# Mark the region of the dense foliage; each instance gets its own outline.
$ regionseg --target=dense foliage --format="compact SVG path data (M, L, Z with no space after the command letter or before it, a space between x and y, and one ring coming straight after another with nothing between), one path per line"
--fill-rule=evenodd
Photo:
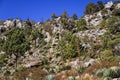
M93 13L97 12L97 5L95 5L95 4L91 2L92 3L90 3L87 5L84 13L87 14L93 14Z
M12 55L13 53L16 57L16 62L20 55L21 57L25 52L26 51L29 49L29 42L26 37L23 30L18 28L15 28L5 34L7 38L3 44L2 48L3 46L3 48L1 49L7 53L7 55ZM17 62L16 63L17 65Z
M66 32L66 33L62 39L63 40L59 41L57 51L60 56L62 56L63 60L64 59L72 58L78 56L77 43L77 38L70 33L71 32Z
M82 19L82 18L78 20L77 25L77 30L79 31L88 29L87 28L87 24L85 20L86 19Z

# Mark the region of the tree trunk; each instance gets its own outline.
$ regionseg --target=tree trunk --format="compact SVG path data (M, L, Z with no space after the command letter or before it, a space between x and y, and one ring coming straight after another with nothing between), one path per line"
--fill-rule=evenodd
M35 40L35 49L36 47L36 38Z
M18 60L18 55L16 53L15 57L16 55L15 63L15 67L17 71L17 68L18 64L17 66Z
M77 44L78 56L80 56L80 52L81 52L79 43L77 43Z

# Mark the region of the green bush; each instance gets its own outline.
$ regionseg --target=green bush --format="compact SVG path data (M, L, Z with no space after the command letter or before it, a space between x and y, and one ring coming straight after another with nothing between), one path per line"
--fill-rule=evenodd
M101 28L106 28L106 20L103 19L100 23L101 24L99 24Z
M63 65L62 70L70 70L71 68L71 66L67 65L69 66L64 66Z
M76 37L71 34L73 33L67 32L66 33L63 37L62 40L61 39L58 43L58 47L57 45L56 52L58 52L54 54L58 54L65 60L69 58L73 58L77 56L78 56L77 43L77 38Z
M3 46L3 51L6 52L7 55L10 56L13 54L14 54L16 58L15 63L16 63L16 67L17 69L18 59L21 57L19 56L23 56L26 51L30 49L30 44L27 37L26 36L24 31L22 30L24 29L18 28L13 28L13 29L6 33L5 35L7 38L4 43Z
M103 2L99 0L98 2L97 0L97 6L99 11L103 9L104 7L104 3Z
M87 24L85 20L85 19L82 18L78 20L77 25L77 30L79 31L88 29L86 28Z
M107 50L104 50L101 55L103 59L107 60L111 60L112 56L113 58L113 53L111 49Z
M42 64L48 64L48 60L49 61L47 57L44 57L42 60Z
M103 15L108 13L107 9L102 9L101 12L102 16Z
M43 69L44 68L48 70L51 70L49 69L54 68L48 65L44 65L40 67Z
M98 11L97 5L95 5L95 4L91 2L92 3L90 3L87 5L84 13L87 14L92 14Z
M54 12L51 16L52 20L53 20L58 17L56 15Z
M111 77L108 77L104 78L104 80L112 80L112 78Z
M117 43L120 43L120 38L119 38L112 40L108 41L108 44L109 48L113 48Z
M4 63L6 56L7 55L1 55L0 58L0 67L2 67Z
M114 72L110 69L106 69L103 74L104 77L112 77L113 73Z
M85 68L83 66L79 66L77 69L78 74L79 73L82 73L83 72Z
M3 49L3 45L5 41L4 40L0 38L0 53Z
M73 20L77 20L78 19L77 14L73 14L72 18Z
M120 67L115 66L110 68L113 72L112 78L116 78L120 77Z
M101 70L97 70L95 74L96 76L101 77L102 77L104 72L106 69L99 69Z
M112 37L112 35L108 32L107 32L101 37L102 45L102 50L108 49L109 45L108 47L108 41L110 41Z
M105 77L105 80L109 80L110 77L110 79L111 80L111 78L119 78L120 76L120 67L114 66L112 67L111 67L107 69L103 69L97 70L96 75L96 76L101 77Z
M115 9L112 11L112 15L116 16L120 16L120 9Z
M4 76L10 75L10 71L6 70L4 70L3 73Z
M69 76L67 80L75 80L75 77L73 76Z
M46 75L46 80L55 80L55 75L51 74L47 76Z
M109 20L108 21L106 26L107 26L109 32L113 34L119 33L120 31L120 18L118 17L111 17L107 19Z
M18 71L21 72L27 69L23 66L22 66L18 68Z
M103 74L104 78L105 77L118 78L120 77L120 67L119 67L113 66L115 67L112 67L108 69L105 70Z
M61 70L62 69L58 66L55 67L56 72L60 72Z

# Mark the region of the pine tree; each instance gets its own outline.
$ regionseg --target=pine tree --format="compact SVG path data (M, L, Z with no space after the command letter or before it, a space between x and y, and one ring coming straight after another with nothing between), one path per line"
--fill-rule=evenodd
M16 68L17 70L17 66L18 58L23 55L24 55L24 54L29 48L29 43L26 37L25 36L24 31L22 29L16 28L12 30L7 33L6 32L7 40L4 42L3 47L3 51L7 53L9 55L10 55L14 54L16 57L15 62L16 60Z

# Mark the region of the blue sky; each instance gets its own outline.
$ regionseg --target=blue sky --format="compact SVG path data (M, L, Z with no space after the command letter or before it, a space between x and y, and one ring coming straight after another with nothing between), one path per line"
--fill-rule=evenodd
M51 14L54 13L59 16L59 15L63 13L65 9L68 12L69 16L73 16L71 15L75 13L79 16L78 17L82 16L86 5L90 2L95 2L96 4L97 0L0 0L0 20L5 20L9 18L22 18L20 19L24 20L28 18L32 20L38 21L45 20L49 18L50 18ZM111 1L109 0L102 0L103 2L106 1Z

